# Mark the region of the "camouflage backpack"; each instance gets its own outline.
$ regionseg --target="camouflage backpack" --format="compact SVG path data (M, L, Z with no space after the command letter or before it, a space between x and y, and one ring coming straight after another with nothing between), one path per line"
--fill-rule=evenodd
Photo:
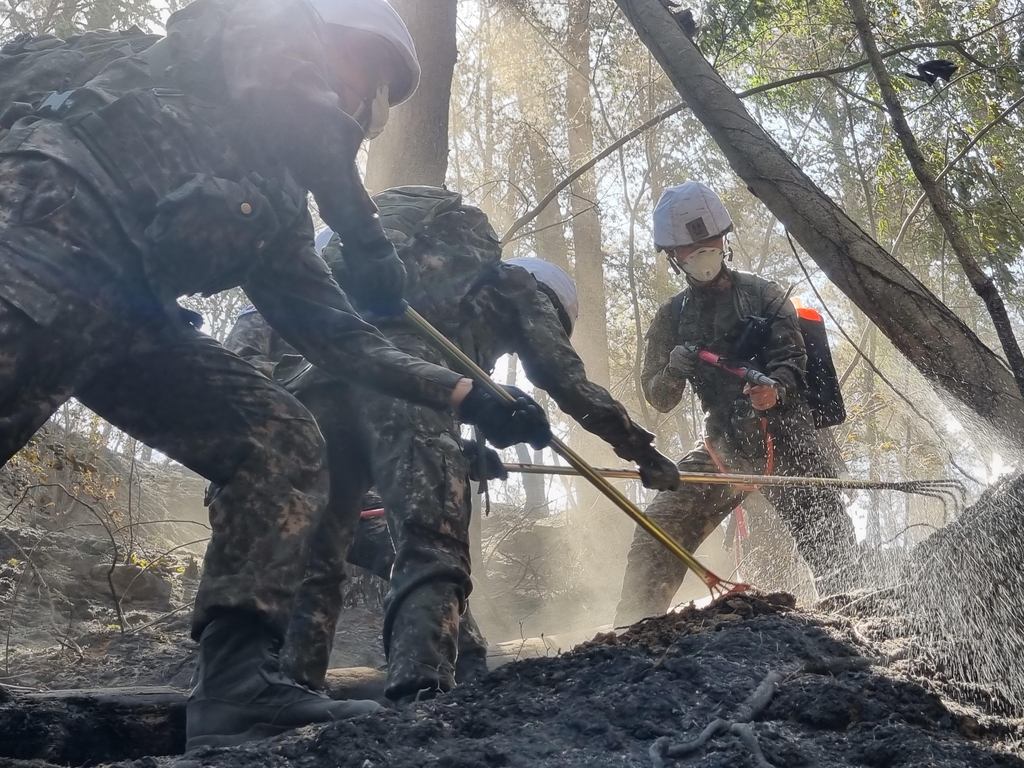
M408 278L406 297L410 304L435 326L447 332L455 332L460 324L460 304L476 283L501 261L500 240L481 209L464 203L461 194L440 188L423 186L403 186L381 192L373 198L380 211L381 222L406 266ZM335 237L324 250L324 258L333 268L340 284L345 287L343 269L339 269L340 249ZM358 295L352 299L358 304Z
M0 132L8 128L23 110L9 110L11 105L17 103L37 106L49 92L61 92L83 86L111 62L144 51L162 37L145 33L134 26L122 32L107 30L90 31L64 40L52 35L33 36L26 34L19 35L0 48Z

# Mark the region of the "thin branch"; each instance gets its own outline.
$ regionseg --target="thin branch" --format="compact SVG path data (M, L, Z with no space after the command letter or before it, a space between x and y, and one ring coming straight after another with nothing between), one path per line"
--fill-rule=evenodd
M981 129L961 150L954 158L950 160L935 178L935 182L941 182L948 173L965 157L967 153L1008 116L1024 103L1024 96L1013 103ZM906 234L910 224L922 205L926 197L923 192L916 201L910 212L905 219L899 231L890 252L895 256Z
M159 519L161 520L139 521L135 521L113 529L115 534L127 529L147 525L170 524L182 524L195 525L211 531L210 525L195 520L185 519Z
M529 231L529 232L517 234L508 241L509 243L552 228L559 227L574 220L596 208L596 203L592 203L591 205L558 221ZM509 244L503 242L503 246Z
M5 523L17 510L26 499L28 493L35 489L53 487L57 484L34 484L26 487L19 496L17 500L12 506L4 518L0 519L0 524Z
M866 318L866 324L858 344L855 348L855 353L853 358L847 368L839 379L839 388L842 389L846 382L852 374L863 356L862 350L866 342L870 330L874 327L870 320Z
M147 623L129 630L126 634L135 634L149 628L174 615L184 610L194 607L196 600L193 600L166 613Z
M885 107L883 104L857 93L852 89L841 83L834 76L830 76L826 78L830 84L842 93L880 111L885 112Z
M617 140L586 162L574 170L545 195L534 208L521 216L507 229L500 242L503 246L510 242L518 231L533 220L565 189L580 177L592 169L595 165L615 152L619 148L666 119L681 111L687 106L681 102L658 114Z
M869 61L889 116L891 125L914 174L921 186L973 290L982 300L987 310L1018 390L1024 395L1024 354L1016 337L1006 306L993 280L980 265L974 252L952 212L947 192L938 182L908 122L901 102L878 49L864 0L847 0L865 54Z
M536 206L515 220L502 237L502 246L511 242L515 234L532 221L563 191L575 181L617 150L642 134L683 110L687 105L683 102L679 102L654 116L606 147L593 157L574 170L541 199ZM866 58L850 65L800 74L751 88L737 93L738 98L746 98L779 88L815 79L830 79L837 75L847 73L870 64ZM881 54L884 59L906 51L924 48L955 47L973 38L967 38L907 44Z
M146 572L167 556L180 549L197 544L210 541L210 537L203 538L194 540L178 545L167 550L148 562L132 579L125 588L121 596L118 601L119 606L122 600L129 592L136 581Z
M51 616L54 609L52 598L53 592L32 559L32 555L39 544L38 540L29 553L5 531L0 530L0 534L15 547L25 560L25 568L23 569L10 600L10 613L6 632L5 645L5 674L10 674L10 658L11 638L16 607L26 572L31 570L49 595L51 610Z

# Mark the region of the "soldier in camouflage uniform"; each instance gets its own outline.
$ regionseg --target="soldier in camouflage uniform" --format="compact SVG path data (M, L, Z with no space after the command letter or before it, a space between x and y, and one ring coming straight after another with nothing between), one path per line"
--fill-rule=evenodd
M386 518L382 516L360 517L346 557L347 562L390 582L395 559L395 550ZM294 641L290 646L289 660L308 676L317 678L316 686L322 685L322 670L326 668L331 649L330 627L313 625L313 633L300 642L299 631L309 632L308 613L300 608L296 611ZM460 619L458 634L458 651L454 674L455 682L460 685L477 679L487 672L487 642L473 615L467 599L465 610ZM477 442L470 440L463 440L463 452L471 469L470 480L481 480L477 458ZM499 454L485 446L487 457L487 479L507 477ZM383 503L378 494L372 492L364 498L362 506L365 511L370 503L373 509L383 509ZM311 579L309 589L320 595L325 584L315 584ZM332 581L329 589L335 589Z
M642 383L646 398L657 410L667 413L679 403L688 381L699 398L705 415L704 439L677 464L681 472L725 472L836 477L836 468L822 447L805 395L806 352L795 309L777 283L725 267L723 259L724 237L733 224L719 197L703 184L689 182L665 191L655 210L655 243L687 277L687 289L659 309L647 334ZM762 492L788 523L801 554L819 580L819 589L827 591L835 585L835 575L850 570L855 546L854 530L837 489L765 488ZM615 624L628 625L643 617L666 612L687 571L685 566L638 528L631 546ZM735 486L682 484L678 490L659 493L645 511L688 550L694 551L752 490ZM769 317L777 312L770 334L756 356L757 368L780 383L777 388L746 385L737 377L697 359L686 346L691 345L728 356L748 316Z
M461 614L471 588L468 533L470 517L469 462L462 452L457 419L368 391L349 392L316 369L301 370L255 312L241 316L227 344L257 365L276 364L275 376L299 396L319 420L330 447L337 443L336 459L367 467L366 484L375 481L383 500L396 553L383 636L389 660L388 697L399 700L450 689L454 683ZM432 187L401 187L375 196L383 224L397 247L409 274L408 301L488 371L503 354L518 354L529 379L588 430L606 440L622 458L638 463L646 486L662 489L675 487L676 467L653 448L651 435L636 424L606 390L590 381L568 337L575 319L575 287L564 272L535 258L500 262L501 244L481 210L464 204L459 194ZM342 565L364 487L332 487L331 512L319 530L285 651L299 678L317 685L323 678L337 614ZM408 325L398 319L379 326L397 347L443 365L445 361ZM366 437L370 451L357 457L357 435L332 432L338 415L354 407L367 416ZM323 254L341 285L350 287L357 309L367 303L347 276L351 258L333 239Z
M359 318L315 251L306 190L353 251L353 280L380 302L400 298L405 272L359 179L354 156L367 131L380 125L388 97L397 102L413 92L419 72L408 31L384 0L318 0L319 11L307 0L199 0L169 17L166 38L141 54L116 60L81 88L49 97L36 109L7 109L0 139L0 464L8 460L65 400L73 396L122 429L210 479L211 537L193 619L193 636L200 641L199 683L187 707L188 746L233 744L306 724L371 711L372 702L332 702L282 674L277 658L303 573L310 532L324 510L328 489L324 441L312 416L293 396L192 326L175 299L240 286L284 338L325 369L437 410L458 406L461 417L489 424L490 437L543 442L547 428L541 409L525 399L509 410L448 369L409 357Z

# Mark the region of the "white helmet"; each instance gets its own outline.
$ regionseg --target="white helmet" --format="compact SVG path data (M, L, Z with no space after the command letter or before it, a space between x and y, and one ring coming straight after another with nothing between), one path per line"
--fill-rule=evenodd
M405 23L386 0L310 0L326 24L372 33L389 42L394 48L405 67L405 73L389 85L387 97L391 107L399 104L411 97L419 82L421 71L412 37Z
M578 294L576 285L572 278L563 270L554 264L539 258L527 257L519 257L508 260L504 263L518 266L530 272L538 282L553 293L559 305L555 309L561 309L568 323L567 334L571 336L578 316L579 308Z
M330 227L326 227L316 234L314 243L315 249L318 254L322 254L324 249L335 233L333 231Z
M733 228L733 221L719 196L707 186L695 181L688 181L681 185L668 188L662 194L654 209L653 218L653 235L655 246L658 250L669 250L675 247L697 243L725 234Z

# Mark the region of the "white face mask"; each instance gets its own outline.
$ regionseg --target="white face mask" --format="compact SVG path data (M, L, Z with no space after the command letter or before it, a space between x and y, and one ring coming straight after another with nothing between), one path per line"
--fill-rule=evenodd
M372 101L361 106L357 120L363 126L367 140L372 140L382 133L388 121L390 108L389 87L385 85L380 87ZM369 115L365 114L368 110Z
M678 264L685 274L696 281L707 282L712 280L720 274L724 262L725 254L722 249L710 247L702 247L693 252L683 261Z

